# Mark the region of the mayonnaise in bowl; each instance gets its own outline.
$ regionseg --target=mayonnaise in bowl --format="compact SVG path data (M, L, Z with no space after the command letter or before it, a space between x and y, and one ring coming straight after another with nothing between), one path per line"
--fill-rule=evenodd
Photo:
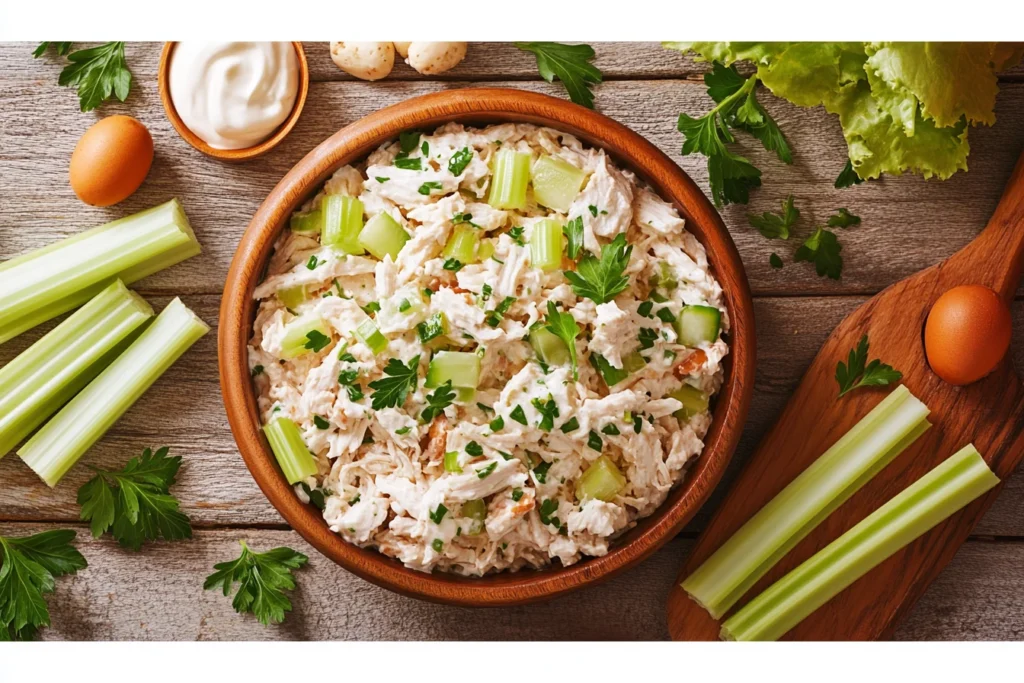
M212 148L226 150L244 149L256 145L269 137L288 117L294 107L299 87L298 60L294 46L289 42L230 42L210 43L179 42L174 48L169 69L169 91L174 107L185 125Z

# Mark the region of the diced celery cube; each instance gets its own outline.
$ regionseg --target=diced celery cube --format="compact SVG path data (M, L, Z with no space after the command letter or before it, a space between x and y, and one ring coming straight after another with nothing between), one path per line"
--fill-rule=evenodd
M549 365L562 365L569 364L571 359L569 351L564 341L544 327L537 327L530 331L529 337L531 345L540 360Z
M434 355L430 362L426 376L425 387L434 388L450 380L453 387L476 389L479 382L480 372L480 358L475 353L467 352L442 351Z
M626 478L608 456L602 455L592 462L590 466L578 479L576 490L577 500L595 499L607 502L613 499L626 485Z
M709 404L709 398L707 394L693 386L685 384L668 394L669 397L677 399L683 404L681 408L674 413L677 418L684 421L696 415L707 412Z
M444 454L443 464L444 462L444 470L447 472L456 473L460 473L463 471L458 461L459 457L459 451L449 451Z
M290 231L298 233L309 233L320 232L322 228L323 218L320 210L315 210L306 212L297 212L293 214L290 219Z
M474 499L464 503L461 510L462 516L473 520L470 528L467 535L478 535L483 529L487 513L487 503L482 499Z
M389 254L394 262L399 253L404 245L410 238L408 234L400 224L386 212L380 212L368 221L359 235L359 244L375 257L382 260Z
M545 155L535 162L531 170L531 177L535 199L539 204L563 213L567 213L572 202L579 194L586 176L585 172L564 160Z
M457 260L464 264L476 262L479 241L478 230L470 226L461 225L455 227L442 253L443 257L447 259L452 258Z
M623 369L628 373L632 373L644 369L647 363L646 359L638 351L634 351L623 358Z
M294 309L307 300L307 290L305 285L297 285L297 286L281 289L277 291L277 295L281 302L289 309Z
M306 315L293 320L286 325L282 341L281 357L287 359L296 357L314 351L318 351L325 347L330 342L331 334L326 324L319 316L311 315Z
M417 333L420 341L425 344L435 339L448 333L449 328L447 318L442 311L431 316L417 325Z
M501 149L496 154L494 160L494 167L488 199L488 204L499 209L514 209L521 210L526 208L526 198L530 175L530 164L531 158L528 153L519 153L512 149Z
M321 244L339 247L347 253L357 255L365 253L363 247L358 240L363 228L363 216L364 208L361 201L355 197L336 195L328 195L322 199L321 211L323 218L321 233Z
M356 337L361 341L376 355L387 348L388 342L386 337L382 334L377 326L372 319L367 318L359 325L355 331Z
M546 219L535 223L530 241L531 261L533 266L546 272L550 272L559 269L561 265L563 249L563 238L562 227L556 220Z
M494 241L489 239L485 239L480 241L477 251L477 256L479 261L485 261L493 256L495 249Z

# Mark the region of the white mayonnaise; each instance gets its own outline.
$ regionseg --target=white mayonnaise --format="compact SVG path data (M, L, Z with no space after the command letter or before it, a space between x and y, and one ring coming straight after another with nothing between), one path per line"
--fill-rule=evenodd
M218 149L240 149L250 147L268 138L291 113L298 90L298 64L295 49L290 42L224 42L220 43L180 42L173 49L169 75L170 95L177 113L189 129L212 147Z

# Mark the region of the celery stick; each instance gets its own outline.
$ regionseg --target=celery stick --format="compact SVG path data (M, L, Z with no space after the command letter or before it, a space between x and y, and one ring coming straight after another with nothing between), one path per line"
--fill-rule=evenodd
M813 612L882 562L938 524L998 484L999 480L972 445L968 445L947 459L830 544L783 577L751 601L722 625L722 638L734 640L777 640Z
M899 386L802 473L762 508L693 573L682 583L682 587L716 619L721 617L783 556L833 511L876 474L930 426L926 419L929 411L905 386Z
M606 456L602 455L596 459L580 477L576 487L576 496L579 501L593 498L604 501L611 501L625 486L627 482L625 477L614 463Z
M85 303L116 279L129 284L199 253L200 248L178 199L173 199L163 205L106 224L9 260L0 265L0 344L33 327Z
M487 202L494 208L522 210L526 208L526 198L528 185L530 177L530 164L531 158L528 153L519 153L511 149L502 149L496 153L494 160L494 171L492 176L490 190Z
M140 296L130 292L120 281L115 281L36 343L0 369L0 459L85 386L125 348L132 334L154 314L151 308Z
M358 236L358 244L377 258L383 260L386 255L390 255L392 262L396 260L403 246L410 238L407 232L387 212L380 212L368 221Z
M477 249L479 241L478 230L470 226L460 225L454 229L442 253L443 258L453 258L465 264L477 262Z
M559 269L561 265L563 249L563 240L562 227L556 220L546 219L537 222L534 226L530 241L531 261L533 266L546 272L550 272Z
M320 209L315 211L293 213L290 219L290 231L298 233L318 233L322 231L323 219Z
M474 353L468 352L442 351L434 355L429 364L425 382L426 387L433 388L441 385L450 380L453 387L475 389L479 383L480 369L480 357Z
M321 243L338 247L348 254L361 255L365 253L363 246L359 244L359 237L364 225L363 220L364 207L362 202L355 197L336 195L329 195L323 198L321 208L322 217L321 236Z
M317 466L314 458L308 449L296 424L288 418L278 417L262 427L277 461L289 484L293 485L317 473Z
M142 395L185 351L209 331L209 327L178 299L174 299L132 344L16 452L49 486L55 486L61 478L74 464Z
M563 213L567 213L572 202L579 194L586 176L585 172L564 160L543 154L533 165L531 172L531 178L535 199L539 204Z

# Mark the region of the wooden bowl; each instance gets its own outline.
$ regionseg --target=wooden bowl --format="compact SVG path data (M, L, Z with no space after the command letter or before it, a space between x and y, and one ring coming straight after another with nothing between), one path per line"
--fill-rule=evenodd
M289 133L297 122L305 104L309 88L309 68L301 42L292 42L297 55L299 84L295 102L290 114L271 136L254 146L246 148L226 150L213 148L189 129L177 113L170 95L169 78L171 58L176 42L166 42L162 50L158 71L158 85L161 100L168 118L180 136L194 148L209 156L229 162L242 162L264 155L280 143Z
M659 149L628 128L596 112L548 96L510 89L468 89L427 94L381 110L340 130L308 154L281 181L259 208L242 238L227 277L220 316L219 341L220 378L228 419L242 456L262 490L288 523L319 551L362 578L405 595L452 604L471 606L514 605L551 598L613 576L643 560L678 533L706 500L720 478L740 438L753 387L755 352L754 325L749 288L740 259L723 221L695 183ZM725 381L714 408L714 418L703 452L661 507L614 543L606 556L586 559L571 566L467 578L440 572L428 574L410 569L376 551L351 545L330 530L317 509L300 501L284 478L262 433L253 383L250 377L247 348L256 309L253 293L263 274L277 237L288 225L290 214L317 191L326 179L342 165L361 160L381 144L410 129L430 130L450 121L471 124L530 122L573 134L589 145L605 149L622 167L630 169L679 210L692 234L706 247L713 272L722 286L731 323L730 351L725 364Z

